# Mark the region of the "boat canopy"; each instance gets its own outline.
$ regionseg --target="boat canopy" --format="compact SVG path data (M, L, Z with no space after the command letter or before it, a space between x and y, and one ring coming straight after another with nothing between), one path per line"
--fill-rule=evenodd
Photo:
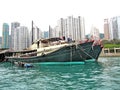
M60 37L54 37L54 38L42 39L41 39L36 42L42 41L40 42L45 43L52 42L62 40Z

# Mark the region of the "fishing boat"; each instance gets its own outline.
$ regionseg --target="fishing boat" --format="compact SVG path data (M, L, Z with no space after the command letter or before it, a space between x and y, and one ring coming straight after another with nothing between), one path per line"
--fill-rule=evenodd
M36 50L35 55L32 55L32 56L28 53L22 55L11 57L6 57L7 61L12 62L19 62L17 61L29 63L40 62L77 62L89 60L93 59L97 60L100 54L102 49L102 45L100 43L95 44L95 41L91 40L93 41L87 41L89 40L82 42L77 42L76 44L76 42L69 39L70 40L66 41L60 38L51 38L47 39L41 39L33 43L29 49L34 50Z

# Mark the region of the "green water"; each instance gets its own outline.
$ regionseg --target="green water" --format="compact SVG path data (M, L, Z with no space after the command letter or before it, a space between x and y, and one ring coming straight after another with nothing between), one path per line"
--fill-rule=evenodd
M21 68L16 66L9 63L0 63L0 90L120 90L120 57L113 57L111 58L99 58L98 62L93 62L91 61L84 64L48 64L42 64L36 63L33 68Z

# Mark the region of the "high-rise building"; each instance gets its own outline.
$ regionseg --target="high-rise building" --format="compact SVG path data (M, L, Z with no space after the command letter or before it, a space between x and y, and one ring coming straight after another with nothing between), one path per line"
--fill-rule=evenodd
M14 39L17 37L14 36L14 32L16 28L20 26L20 23L18 22L12 22L11 25L11 41L10 48L12 48L13 50L14 46Z
M110 35L110 39L120 39L120 16L116 16L116 17L111 18L109 23Z
M33 31L33 42L41 38L41 30L38 28L34 28Z
M59 35L61 34L58 27L59 26L54 27L53 31L54 29L53 33L54 31L53 36L56 37L64 36L64 32L63 31L63 35Z
M118 39L118 28L117 21L117 17L113 17L115 18L112 18L112 27L113 35L113 39Z
M115 16L117 17L113 17L109 19L104 19L104 39L108 40L119 39L120 39L120 16Z
M112 17L109 21L109 32L110 40L113 40L113 34L112 21ZM105 35L104 36L105 38Z
M8 41L9 45L9 48L12 48L10 47L11 43L11 35L9 33L9 41L8 39L9 43Z
M57 26L53 28L50 26L49 27L49 38L58 37L60 37L62 33L60 32L58 26Z
M65 39L70 38L71 38L76 41L79 41L85 38L85 22L83 17L79 16L76 18L72 17L74 16L69 16L69 17L65 19L61 18L58 22L58 23L57 27L58 25L57 31L60 31L58 32L59 34L58 33L59 37L64 36L67 38Z
M9 48L9 25L7 23L3 23L3 27L2 38L2 48Z
M43 38L46 38L47 39L49 35L49 32L47 31L42 32L44 33Z
M100 35L99 31L96 27L92 26L90 36L92 36L94 39L95 40L101 39L100 38L99 34Z
M118 39L120 39L120 16L117 17L117 21L118 31Z
M14 40L14 50L21 50L25 49L29 47L29 35L28 28L24 26L19 26L21 27L17 27L14 31L14 35L15 39Z
M104 39L104 34L102 33L100 33L100 39Z
M58 30L58 34L57 35L60 37L64 36L65 34L65 32L64 29L65 31L64 27L65 21L62 17L58 22L58 26L55 27L55 33L57 33ZM57 28L58 27L60 28ZM56 35L56 34L55 34L55 35Z
M32 43L36 41L37 40L42 38L42 30L41 32L40 28L37 27L33 22L32 20L32 26L31 35L30 33L31 38L30 42Z
M52 27L50 25L49 27L49 38L53 38L54 37L54 33L55 33Z
M2 48L2 37L0 37L0 48Z
M104 38L105 40L109 40L110 39L110 35L109 24L108 19L104 19Z

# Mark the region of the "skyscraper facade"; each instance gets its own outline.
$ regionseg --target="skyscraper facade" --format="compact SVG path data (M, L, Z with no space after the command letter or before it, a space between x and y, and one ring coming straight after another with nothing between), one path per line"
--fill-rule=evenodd
M2 37L0 37L0 48L2 48Z
M14 36L14 32L16 29L16 28L20 26L20 23L18 22L12 22L11 25L11 41L10 48L12 48L13 50L15 43L14 45L14 41L16 37Z
M57 24L58 28L57 32L58 30L59 32L59 36L62 37L60 36L65 36L67 40L67 38L72 38L72 40L79 41L85 38L85 22L83 17L79 16L76 18L72 17L74 16L69 16L69 17L65 19L61 18L58 22L58 26Z
M118 28L117 21L117 17L113 17L115 18L112 18L112 27L113 35L113 39L118 39Z
M94 40L99 40L100 38L99 28L98 30L96 27L92 26L90 34L90 37L91 35Z
M49 38L53 38L54 37L54 33L55 33L52 27L50 25L49 27Z
M61 33L60 33L58 29L59 29L58 26L54 27L53 31L54 29L53 34L53 36L56 37L60 36ZM64 36L64 32L63 35L61 36Z
M104 19L104 38L105 40L109 40L110 39L110 35L109 24L108 19Z
M3 23L3 27L2 36L2 48L9 48L9 25L7 23Z
M112 26L113 28L112 21L112 17L109 21L109 32L110 40L113 40L113 29ZM105 35L104 36L105 38Z
M120 16L117 17L117 21L118 33L118 39L120 39Z
M49 35L49 32L48 31L44 31L43 34L43 38L47 39Z
M120 16L116 16L116 17L111 18L109 23L110 35L110 39L120 39Z
M41 32L39 28L33 28L33 42L34 42L39 39L41 38Z
M21 27L17 27L14 31L14 35L15 39L14 40L14 50L21 50L25 49L29 47L29 35L28 28L24 26L19 26Z

